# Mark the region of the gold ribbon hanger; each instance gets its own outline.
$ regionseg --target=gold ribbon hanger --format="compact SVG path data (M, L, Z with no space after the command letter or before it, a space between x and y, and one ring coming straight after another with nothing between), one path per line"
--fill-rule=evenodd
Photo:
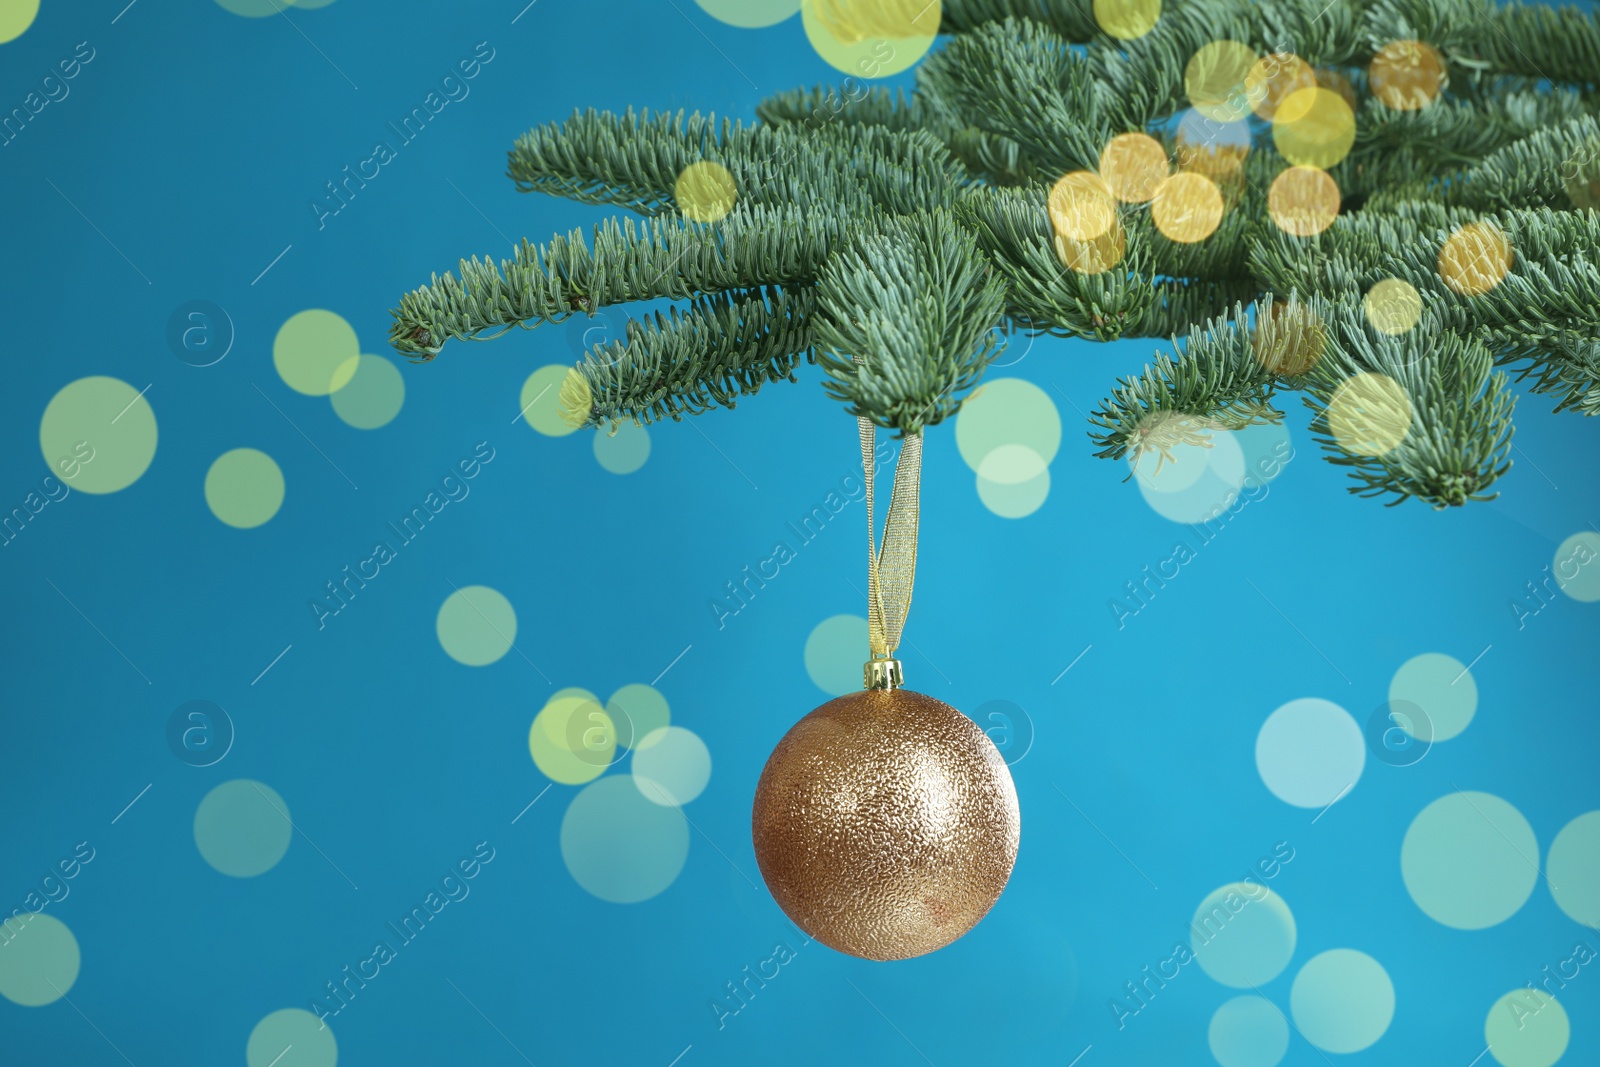
M857 417L862 454L869 545L868 578L870 660L864 665L864 682L867 689L895 689L904 683L901 663L893 656L900 642L911 599L915 572L918 532L920 475L923 439L920 433L905 436L897 462L881 547L875 540L874 506L875 426L867 417Z

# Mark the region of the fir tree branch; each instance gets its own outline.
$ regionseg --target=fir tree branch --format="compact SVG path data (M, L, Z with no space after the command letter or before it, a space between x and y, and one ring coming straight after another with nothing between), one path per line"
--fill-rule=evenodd
M1000 345L992 330L1000 322L1005 296L1004 285L980 253L972 236L957 225L946 211L937 212L885 220L877 232L863 232L833 259L819 281L814 326L823 365L832 379L824 384L829 394L847 403L851 413L907 436L954 415Z
M767 381L794 380L794 369L801 360L815 362L811 317L815 302L812 288L787 291L773 287L699 298L685 311L675 308L628 324L626 339L595 346L576 367L587 388L567 391L562 397L574 420L586 424L635 420L642 423L700 413L715 406L736 407L737 397L755 394Z
M595 228L592 251L578 230L538 248L525 240L512 260L462 260L459 279L448 273L405 295L395 312L390 341L398 351L422 362L433 359L447 340L496 338L514 327L528 328L607 305L666 297L685 299L700 295L770 285L794 286L813 282L835 245L852 225L851 220L793 207L779 209L742 206L716 225L696 225L676 218L610 220Z

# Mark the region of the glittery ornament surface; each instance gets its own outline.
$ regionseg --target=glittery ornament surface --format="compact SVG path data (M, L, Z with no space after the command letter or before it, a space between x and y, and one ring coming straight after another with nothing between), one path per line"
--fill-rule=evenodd
M955 709L928 696L902 689L855 692L824 704L794 726L773 751L757 787L753 815L754 848L767 885L784 911L812 937L842 952L875 960L903 959L928 953L954 941L974 926L998 899L1013 867L1020 836L1020 815L1012 776L996 748L978 725Z

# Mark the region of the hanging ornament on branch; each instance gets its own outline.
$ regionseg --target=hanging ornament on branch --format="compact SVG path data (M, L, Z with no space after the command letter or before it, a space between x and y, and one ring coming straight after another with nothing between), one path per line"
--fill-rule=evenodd
M899 457L881 549L874 545L873 492L875 426L863 416L859 421L869 538L868 590L870 658L864 666L864 690L827 702L797 723L776 746L757 784L752 820L755 852L764 878L780 908L811 937L843 953L880 961L915 957L937 950L965 934L989 911L1006 885L1020 844L1020 815L1014 783L998 750L978 725L959 711L931 697L902 688L902 666L894 656L908 611L915 570L922 435L908 432Z

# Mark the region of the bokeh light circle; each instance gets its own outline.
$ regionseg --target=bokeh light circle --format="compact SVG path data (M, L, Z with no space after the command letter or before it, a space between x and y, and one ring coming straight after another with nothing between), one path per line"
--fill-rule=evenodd
M1486 1016L1484 1034L1490 1053L1502 1067L1553 1067L1565 1054L1570 1040L1571 1030L1569 1017L1558 1000L1543 990L1523 987L1507 993L1496 1001Z
M1337 948L1313 956L1299 971L1290 990L1291 1011L1296 1028L1307 1041L1322 1051L1345 1054L1368 1048L1382 1037L1392 1021L1395 1005L1394 986L1387 972L1377 960L1355 949Z
M684 867L689 849L689 826L679 807L650 802L630 775L616 773L592 782L575 796L563 818L560 833L560 848L565 865L576 882L590 894L612 903L634 903L654 897L670 886Z
M287 852L292 838L293 826L287 804L271 787L251 779L235 779L220 784L207 793L197 808L193 824L194 839L202 858L220 873L237 879L258 876L275 867Z
M274 365L283 381L292 389L303 394L321 396L336 392L349 383L357 368L360 349L356 332L342 316L325 309L309 309L295 314L283 323L275 337L273 347Z
M1224 210L1224 200L1216 183L1203 174L1192 171L1182 171L1163 179L1151 201L1151 217L1158 230L1170 240L1180 243L1197 243L1210 237L1220 223Z
M637 422L626 422L619 425L613 433L598 428L593 444L594 454L601 467L614 474L624 475L639 470L648 459L651 449L651 439L647 429Z
M331 395L330 400L335 414L348 425L360 429L375 429L386 425L396 417L404 403L405 383L400 371L392 361L380 356L362 354L354 358L353 367L341 367L338 376L347 378L346 384Z
M1143 36L1154 28L1160 17L1162 6L1161 0L1093 0L1092 9L1096 23L1107 35L1123 40L1132 40Z
M1170 173L1171 167L1165 148L1158 141L1146 134L1134 132L1114 136L1102 151L1099 162L1099 173L1112 195L1125 203L1143 203L1151 199L1160 183Z
M23 1007L39 1007L55 1002L69 991L79 975L81 958L78 942L69 928L56 917L40 912L30 912L24 908L21 915L14 915L0 923L0 996Z
M252 1030L246 1046L247 1067L336 1067L338 1058L337 1045L332 1029L312 1012L296 1008L287 1008L275 1011L262 1018Z
M1432 802L1413 819L1401 846L1401 872L1408 892L1419 908L1433 920L1453 929L1476 930L1494 926L1513 916L1529 898L1538 879L1539 848L1531 826L1516 808L1496 795L1479 792L1454 792Z
M910 68L929 50L938 33L942 16L942 0L803 0L801 9L803 25L812 47L824 60L845 74L867 79L884 78Z
M814 683L825 692L836 697L861 689L863 682L863 665L870 655L868 620L862 616L842 614L826 618L816 626L808 637L804 649L804 660L807 672Z
M1546 879L1555 902L1569 918L1592 929L1600 929L1600 811L1592 811L1576 817L1559 831L1551 844L1545 868Z
M1170 521L1188 524L1200 524L1215 520L1235 504L1247 479L1245 459L1238 437L1229 431L1190 424L1187 420L1175 417L1162 422L1184 438L1167 444L1167 455L1163 456L1153 444L1143 452L1133 466L1140 494L1153 511ZM1208 430L1196 442L1187 439L1195 430Z
M619 731L618 722L624 722L629 740L637 736L634 725L621 704L618 715L600 705L597 696L585 690L570 687L553 694L533 720L529 734L530 753L539 771L553 781L570 786L591 782L617 761Z
M1208 117L1220 122L1230 122L1242 119L1250 112L1250 99L1246 81L1259 56L1249 45L1228 39L1206 43L1192 55L1186 65L1184 79L1185 90L1192 106Z
M1091 240L1079 240L1056 234L1054 240L1057 256L1063 265L1081 274L1091 275L1105 272L1120 263L1126 251L1126 232L1120 221L1113 221L1111 227L1103 235Z
M485 666L500 660L515 643L517 625L515 610L507 598L495 589L479 584L456 589L442 604L436 618L436 632L442 648L453 660L468 666Z
M587 381L575 368L562 364L553 364L539 368L525 380L519 396L519 410L530 428L545 436L560 437L574 432L581 424L570 419L563 411L570 406L563 402L563 394L579 393L586 399L589 393ZM587 408L587 402L579 407Z
M1285 169L1274 180L1269 188L1268 201L1269 214L1278 228L1293 236L1308 237L1321 233L1333 224L1340 211L1341 195L1337 183L1326 171L1314 167L1294 166Z
M1344 159L1353 145L1355 134L1354 112L1346 101L1336 92L1319 87L1308 87L1293 91L1283 98L1276 110L1272 125L1274 143L1281 155L1292 164L1329 170Z
M653 803L679 807L694 800L708 784L712 769L711 755L703 740L694 732L682 727L670 726L657 729L643 739L632 760L631 770L635 783L645 797Z
M1301 89L1316 87L1317 81L1312 68L1302 59L1292 53L1281 52L1267 54L1256 60L1245 76L1246 94L1254 114L1270 122L1274 117L1278 106L1286 96Z
M696 222L711 223L719 221L732 211L738 199L738 191L736 181L726 167L716 161L702 160L689 165L679 174L674 186L674 198L681 213Z
M1062 427L1059 411L1049 394L1032 383L1020 378L1002 378L986 381L964 401L956 420L956 443L963 461L975 472L992 451L1004 445L1018 444L1027 446L1047 464L1053 461L1060 446Z
M4 44L21 36L34 23L40 7L40 0L0 0L0 44Z
M1245 995L1233 998L1221 1005L1214 1014L1208 1028L1208 1043L1211 1053L1221 1067L1276 1067L1288 1050L1290 1033L1287 1019L1274 1004L1260 996Z
M233 14L249 18L264 18L278 13L286 8L295 6L291 0L214 0L219 6Z
M976 474L976 484L979 497L986 508L1000 517L1012 519L1022 518L1035 512L1047 499L1051 484L1049 469L1043 458L1026 445L1010 444L997 447L988 454L979 465Z
M1412 735L1425 742L1449 740L1460 734L1473 719L1478 701L1477 684L1467 667L1455 658L1441 653L1425 653L1407 660L1397 671L1390 682L1388 696L1391 703L1400 702L1422 708L1426 726ZM1419 730L1414 726L1406 732Z
M40 448L50 472L72 488L95 495L120 491L135 482L148 469L156 451L158 436L154 412L141 392L122 380L102 375L77 379L57 392L46 407L40 422Z
M635 749L645 747L660 736L657 732L671 723L670 706L663 694L649 684L635 683L623 686L614 692L606 702L605 709L614 724L618 743L621 747Z
M1600 601L1600 532L1582 531L1565 539L1555 553L1551 569L1559 588L1569 598L1582 602Z
M1386 44L1376 52L1368 67L1371 94L1387 107L1397 110L1419 110L1438 100L1448 80L1446 62L1440 52L1431 45L1417 40L1398 40Z
M741 28L761 28L775 25L788 19L801 10L801 0L695 0L701 9L719 21Z
M1514 255L1509 238L1497 224L1487 219L1464 224L1455 230L1442 246L1437 259L1437 269L1444 283L1453 291L1463 296L1478 296L1492 291L1509 273Z
M1420 293L1406 281L1396 278L1387 278L1376 283L1364 296L1363 309L1367 319L1374 329L1389 335L1399 335L1409 332L1420 319L1423 305Z
M1257 321L1251 337L1253 355L1261 366L1277 377L1295 377L1308 373L1326 353L1328 329L1310 306L1299 302L1275 301L1266 307L1258 304Z
M1348 453L1361 456L1381 456L1391 451L1404 441L1412 425L1413 409L1408 395L1400 384L1386 375L1370 372L1359 372L1342 381L1333 394L1325 411L1328 428L1339 447Z
M1075 171L1062 176L1053 186L1048 197L1047 207L1055 232L1063 238L1081 241L1092 241L1105 235L1117 222L1116 202L1111 189L1104 179L1091 171Z
M204 482L204 494L208 507L220 521L234 528L247 529L263 525L277 514L285 497L285 481L281 470L271 457L255 448L237 448L224 453L211 464Z
M1298 698L1279 707L1266 720L1258 733L1254 755L1260 777L1271 792L1286 803L1303 808L1323 808L1347 793L1358 781L1365 767L1366 747L1362 727L1339 705L1321 698Z
M1196 962L1213 980L1233 988L1247 988L1264 984L1282 972L1292 958L1297 938L1296 921L1284 900L1260 882L1221 885L1205 897L1196 910L1189 931L1191 948Z

